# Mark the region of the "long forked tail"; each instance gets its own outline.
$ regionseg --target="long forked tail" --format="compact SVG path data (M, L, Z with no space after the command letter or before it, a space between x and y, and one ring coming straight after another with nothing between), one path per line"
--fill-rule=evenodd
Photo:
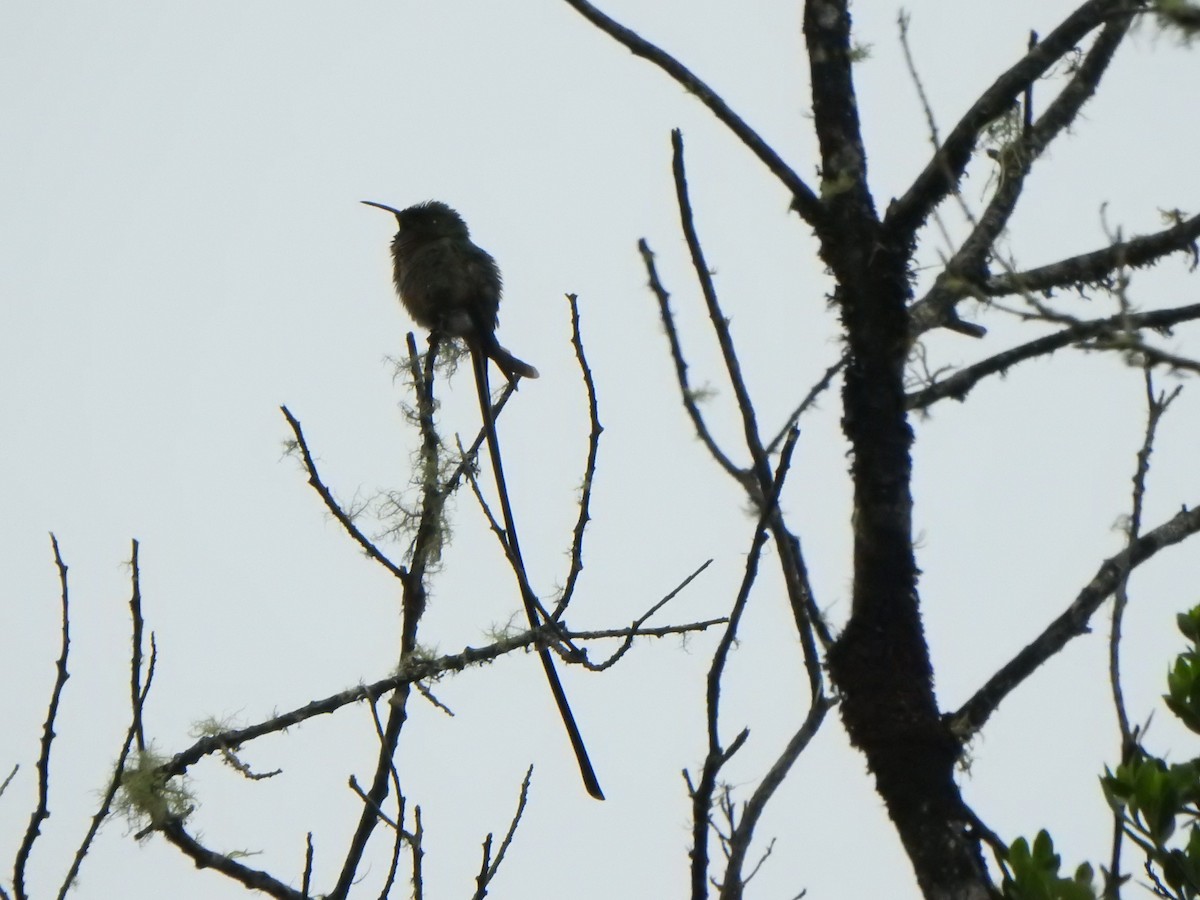
M531 628L536 629L541 625L537 600L528 582L518 540L516 528L510 505L492 411L487 371L487 357L494 359L511 380L513 376L504 362L516 363L511 370L526 377L537 377L537 370L518 360L496 343L493 336L490 346L484 346L481 353L472 345L472 361L475 374L477 391L505 527L508 548L513 568L517 576L524 608ZM573 749L584 785L589 795L599 800L605 799L574 717L554 665L549 649L539 645L537 650L545 675ZM497 350L503 356L505 361L496 355ZM528 370L529 374L521 370L518 366Z
M500 345L493 334L489 334L481 339L484 353L493 360L504 373L509 382L515 380L515 375L527 378L539 378L539 373L536 368L516 357L506 349Z

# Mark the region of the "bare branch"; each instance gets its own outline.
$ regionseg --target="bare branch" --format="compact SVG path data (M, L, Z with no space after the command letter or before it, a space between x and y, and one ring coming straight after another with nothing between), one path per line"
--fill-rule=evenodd
M842 371L847 362L847 357L844 353L838 361L827 368L821 378L816 382L793 412L788 417L783 426L770 441L766 448L767 454L774 454L789 433L806 411L814 405L821 394L828 390L835 376Z
M487 887L495 877L502 863L525 811L527 804L533 768L532 764L527 770L520 789L517 807L494 858L490 854L492 835L488 834L484 847L484 853L480 872L476 880L477 887L472 900L482 900L487 894Z
M740 822L732 830L728 839L728 860L723 881L725 886L721 893L722 898L741 896L730 892L730 886L739 886L750 880L754 873L743 879L742 872L755 829L769 801L786 777L792 766L815 736L833 702L822 694L815 698L802 724L778 758L754 790L749 801L744 806Z
M424 370L419 367L414 335L408 334L410 367L416 392L418 424L421 436L422 486L420 517L413 542L411 565L407 573L400 569L402 583L400 653L401 669L419 665L417 635L427 604L426 574L441 546L442 516L446 497L437 483L441 444L435 425L434 373L440 337L435 333L430 335ZM377 814L387 797L395 770L393 762L403 726L408 717L407 706L413 679L409 678L371 692L368 696L372 703L387 689L396 691L390 699L388 718L383 728L372 782L345 855L337 881L329 895L332 900L345 900L351 889L368 842L379 821Z
M1043 292L1062 287L1107 286L1112 273L1122 267L1138 268L1152 265L1170 253L1184 251L1190 254L1194 269L1200 254L1195 242L1200 236L1200 215L1185 219L1178 215L1173 226L1154 233L1116 242L1099 250L1075 256L1047 265L1007 275L994 276L982 285L982 293L990 298L1025 292Z
M764 504L744 566L743 577L730 611L728 623L715 650L706 681L707 751L699 779L692 791L692 821L691 880L693 897L704 897L709 863L708 837L709 817L720 770L749 736L748 730L743 730L729 747L723 747L720 735L720 705L722 682L729 653L736 639L739 625L757 576L760 558L769 534L768 520L775 509L789 468L799 433L793 430L782 450L771 488L764 498Z
M792 206L815 230L824 217L824 211L820 200L793 169L703 81L672 56L609 17L585 0L566 0L567 3L603 32L622 44L634 54L655 64L690 93L694 95L751 150L784 185L792 195Z
M725 619L713 620L681 626L669 626L653 629L643 629L646 621L675 597L706 569L713 562L709 558L672 590L654 604L631 624L620 647L604 663L585 663L587 667L598 671L608 668L616 664L632 646L635 637L644 636L662 636L704 629L712 625L723 623ZM576 636L581 638L608 637L614 635L602 632L582 632Z
M681 624L651 627L588 630L571 632L569 636L574 640L615 638L662 637L700 632L728 622L728 617L719 617ZM580 660L587 668L598 671L608 667L612 664L612 660L597 664Z
M333 497L331 492L321 479L298 420L294 417L286 406L282 406L281 410L293 431L296 448L300 451L302 462L309 476L309 483L317 492L332 516L341 524L343 528L368 556L378 562L394 576L402 580L406 579L408 574L404 567L397 565L387 558L370 539L366 537Z
M97 810L93 815L87 832L76 851L71 864L60 885L57 900L63 900L74 886L83 862L111 809L113 801L122 786L130 753L135 746L140 752L145 750L143 719L145 706L154 678L157 660L157 650L152 633L150 640L150 655L144 682L141 681L142 649L142 636L144 632L144 620L141 606L139 544L135 539L132 543L131 560L131 594L130 607L132 644L130 661L132 690L130 722L115 764L111 778Z
M413 900L423 900L423 858L424 854L423 845L424 832L420 805L415 805L414 810L414 829L409 844L411 849L412 863L412 875L411 882L413 886Z
M1124 550L1105 561L1092 579L1080 592L1072 603L1036 638L996 672L960 709L949 716L952 729L961 739L966 739L980 729L1005 698L1044 662L1056 654L1071 640L1089 632L1088 621L1105 599L1114 592L1123 572L1127 572L1147 561L1161 550L1178 543L1200 531L1200 506L1190 510L1185 507L1167 522L1141 536Z
M653 253L644 237L637 244L648 274L650 287L658 301L661 319L669 342L683 405L692 422L698 437L721 468L737 481L744 485L750 474L737 466L719 446L709 430L697 403L698 392L691 387L687 374L688 366L684 358L673 314L669 304L669 295L659 279Z
M395 695L400 701L389 704L388 718L384 728L373 780L362 809L358 823L347 850L337 882L328 897L343 900L348 896L368 841L380 819L378 814L387 795L393 765L392 761L407 714L405 704L409 691L402 689Z
M597 631L565 632L556 626L550 625L508 636L480 648L467 647L458 653L436 657L410 655L398 667L394 675L342 691L252 725L228 730L200 738L188 748L175 754L161 769L164 778L182 775L193 765L205 757L219 753L224 747L238 747L267 734L281 732L314 717L333 713L353 703L374 698L417 682L432 679L444 673L458 672L490 662L515 651L559 639L625 638L629 636L659 636L696 631L723 623L723 618L708 621L658 628L640 628L635 632L628 628Z
M1056 333L1039 338L1002 352L961 370L937 383L908 395L905 406L910 410L926 409L940 400L951 398L962 401L978 382L991 375L1004 373L1017 363L1048 354L1088 339L1126 331L1149 329L1165 330L1176 324L1200 318L1200 303L1177 308L1130 314L1120 314L1102 319L1078 322Z
M301 894L307 900L310 896L311 882L314 859L314 848L312 831L306 833L305 852L305 860L302 878Z
M891 204L885 218L885 229L899 242L908 243L936 206L955 189L969 162L981 132L987 125L1005 112L1030 84L1075 47L1085 35L1115 15L1136 11L1141 6L1137 0L1090 0L1081 5L1044 39L1029 51L985 90L949 133L945 141L902 197Z
M590 423L588 445L588 451L580 493L579 512L574 528L570 556L570 566L561 597L551 618L558 621L573 597L577 581L583 567L582 553L586 526L590 518L590 500L594 484L600 437L603 427L599 420L595 385L582 343L578 297L574 294L566 294L571 309L572 341L586 393Z
M1185 219L1177 211L1171 214L1175 224L1158 232L1126 240L1116 240L1104 248L1031 269L992 276L980 281L941 279L913 309L913 332L918 333L934 326L940 313L968 295L982 300L1023 293L1028 301L1033 292L1049 293L1056 288L1073 288L1079 290L1094 285L1108 289L1114 285L1114 273L1125 267L1138 268L1154 265L1171 253L1188 252L1193 270L1200 261L1200 250L1196 242L1200 235L1200 215Z
M401 788L398 771L394 764L394 751L389 763L391 780L396 797L397 812L395 820L389 817L383 809L375 805L374 800L361 789L353 775L349 780L349 785L362 801L366 807L374 809L378 818L393 829L392 851L387 873L379 893L379 900L386 900L390 897L398 869L401 852L405 841L413 842L420 839L404 830L403 825L405 816L406 798ZM371 699L370 706L372 720L381 746L385 745L387 739L387 730L380 718L377 709L377 700Z
M375 806L372 800L358 782L356 776L352 775L348 778L348 786L364 805L370 806L379 820L396 832L402 832L401 825L390 816L381 808Z
M1137 752L1137 737L1135 729L1130 727L1121 680L1120 655L1124 614L1129 603L1128 590L1130 571L1126 563L1118 574L1108 643L1109 657L1109 679L1119 732L1122 764L1128 763ZM1168 395L1155 396L1152 372L1148 366L1144 371L1147 417L1142 446L1137 453L1128 530L1127 550L1132 548L1140 534L1146 489L1146 479L1158 424L1172 401L1178 396L1182 389L1179 385ZM1122 810L1113 810L1113 841L1106 881L1115 884L1121 884L1121 849L1124 832L1124 814Z
M305 900L305 896L264 871L253 869L240 863L231 855L210 850L190 835L178 819L165 824L159 829L166 839L190 858L199 869L212 868L249 889L258 891L281 900Z
M55 736L55 724L62 694L69 675L67 668L70 646L70 618L68 577L68 568L63 560L56 536L51 532L50 537L55 564L59 574L60 590L61 628L60 654L56 664L56 676L47 707L47 714L42 733L37 769L37 802L15 857L13 875L13 890L16 900L27 900L25 873L31 851L40 833L40 824L49 817L48 800L51 750Z
M768 459L760 438L754 406L747 389L729 327L729 322L721 307L696 229L688 189L684 161L682 132L675 128L672 132L673 162L673 173L682 229L690 252L694 270L702 290L712 327L720 346L727 373L742 420L744 441L753 463L753 470L764 505L771 488L771 475Z
M1033 164L1053 141L1076 119L1082 107L1094 94L1116 51L1128 33L1132 15L1124 15L1105 26L1067 84L1037 121L1025 129L1020 137L1001 149L997 155L1000 167L999 186L969 235L945 267L926 296L911 307L911 334L919 334L945 321L953 304L969 294L981 292L976 286L987 281L986 268L987 260L1016 207ZM1031 115L1029 96L1033 86L1031 81L1026 89L1027 99L1026 116Z
M8 775L0 783L0 797L2 797L19 770L19 764L14 764Z

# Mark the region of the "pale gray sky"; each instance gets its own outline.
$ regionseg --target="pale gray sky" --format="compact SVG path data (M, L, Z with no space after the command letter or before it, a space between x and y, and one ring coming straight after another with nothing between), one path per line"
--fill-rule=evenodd
M405 398L390 365L411 325L392 295L387 250L394 223L358 200L401 205L436 197L457 207L506 275L500 339L542 371L503 416L501 431L531 579L546 594L563 581L587 426L563 292L578 292L605 429L583 583L568 619L576 627L623 626L709 557L714 566L659 617L676 622L722 614L735 592L752 528L741 500L691 436L634 242L647 237L673 296L698 381L718 388L708 407L719 435L736 442L738 427L679 234L670 177L669 128L683 128L698 223L764 424L774 428L839 352L822 269L782 187L684 91L556 2L11 4L0 15L0 510L0 656L7 685L0 768L23 767L0 804L0 859L9 859L33 802L34 759L57 649L57 584L46 532L55 531L71 569L74 655L59 722L51 810L29 874L37 897L57 886L125 730L129 539L141 540L144 607L161 655L146 725L163 752L182 749L194 722L211 715L251 722L387 673L396 660L397 587L338 531L283 448L282 402L301 419L327 479L344 499L407 485L413 436L396 407ZM484 834L505 829L525 765L537 765L530 808L492 897L683 897L690 811L680 771L703 757L702 691L712 638L647 643L605 676L564 678L609 801L586 798L533 657L519 655L436 686L455 719L417 702L400 757L405 786L424 811L428 897L469 896ZM1113 358L1066 353L1025 366L916 422L916 499L924 607L942 704L950 709L1051 620L1117 547L1144 416L1140 376ZM1101 208L1126 234L1161 227L1159 209L1200 207L1195 173L1197 56L1145 27L1131 39L1076 127L1034 171L1009 244L1023 266L1102 246ZM1095 778L1117 749L1099 634L1078 641L1008 700L975 746L965 792L982 818L1007 839L1050 827L1068 864L1105 858L1109 821ZM299 879L305 831L315 831L318 886L328 885L358 808L345 779L369 774L376 743L367 710L357 707L250 747L245 761L286 775L252 784L212 762L196 768L197 828L214 849L255 851L250 864ZM758 897L917 896L908 864L855 755L832 716L758 830L778 843L754 885ZM605 0L604 9L689 64L810 180L816 167L798 3ZM942 129L1075 0L910 0L912 47ZM763 577L733 661L725 733L753 732L726 777L754 784L800 720L805 692L777 581ZM857 4L856 38L872 50L857 72L873 189L881 209L925 165L930 139L899 49L896 4ZM786 503L802 536L821 606L843 621L849 580L849 489L836 395L806 422ZM453 541L421 634L441 653L479 644L519 612L519 597L476 507L459 499ZM1142 721L1162 691L1176 612L1195 602L1200 555L1191 545L1170 551L1135 577L1127 648L1130 714ZM140 847L111 822L84 868L76 896L233 898L245 892L155 839ZM1196 501L1197 399L1191 386L1165 423L1152 474L1147 526ZM1032 335L993 315L987 342L941 333L928 340L932 364L962 364ZM1134 280L1132 298L1145 308L1196 301L1182 258ZM465 372L443 393L443 429L471 432L478 414ZM1179 758L1196 751L1160 714L1150 735ZM990 164L981 158L963 188L969 202L984 197ZM382 851L365 872L367 897L387 867ZM1115 311L1099 296L1074 308L1086 317ZM932 265L946 247L932 230L921 254Z

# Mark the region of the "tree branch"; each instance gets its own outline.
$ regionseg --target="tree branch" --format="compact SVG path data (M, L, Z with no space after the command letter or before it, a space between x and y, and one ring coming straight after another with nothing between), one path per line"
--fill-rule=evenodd
M778 154L705 83L674 57L606 15L586 0L564 0L573 8L599 29L638 56L656 65L690 93L694 95L751 150L784 185L792 195L792 206L815 230L823 217L823 209L819 199L794 170L789 167Z
M926 409L941 400L951 398L962 401L978 382L991 375L1004 373L1017 363L1054 352L1085 340L1122 331L1134 331L1148 328L1165 330L1176 324L1200 318L1200 303L1183 307L1132 314L1119 314L1106 318L1075 323L1060 331L1028 342L995 355L963 369L934 384L908 395L906 405L909 410Z
M902 197L891 204L885 218L885 228L898 242L909 243L935 207L955 189L969 162L981 131L991 122L1004 113L1029 85L1074 48L1085 35L1114 15L1136 11L1142 4L1136 0L1090 0L1080 6L1046 37L988 87L952 129L945 141Z
M1001 148L997 155L1000 168L999 186L969 235L941 272L927 295L911 307L910 333L916 335L945 322L956 301L979 289L968 287L987 281L986 264L997 240L1007 225L1023 191L1026 178L1035 162L1047 148L1077 117L1082 107L1094 94L1116 51L1128 33L1132 15L1125 15L1105 26L1070 80L1042 115L1016 139ZM1026 90L1027 100L1032 91L1031 81Z
M1173 226L1154 233L1116 242L1102 249L1068 258L1043 266L1015 273L993 276L982 284L982 294L989 297L999 297L1018 293L1045 292L1062 287L1082 288L1089 285L1107 286L1110 273L1121 267L1139 268L1152 265L1168 254L1187 250L1192 258L1192 269L1200 262L1200 251L1195 243L1200 236L1200 214L1187 219L1180 218Z
M850 34L851 22L847 0L806 0L804 7L803 31L807 46L812 98L811 108L821 155L821 196L826 205L840 209L832 218L844 220L847 213L860 219L866 216L875 225L876 216L867 181L867 162L854 88ZM820 232L823 242L831 236L828 232Z
M1185 508L1165 523L1140 537L1128 547L1104 562L1096 574L1071 603L1043 632L1001 668L957 711L948 716L952 729L963 741L978 732L1006 697L1043 663L1056 654L1071 640L1089 632L1088 622L1098 608L1117 587L1123 572L1127 572L1147 561L1160 551L1200 531L1200 507L1189 510Z
M62 557L56 536L51 532L50 537L54 559L58 571L60 584L61 632L60 655L56 663L56 675L47 707L47 715L43 728L37 765L37 802L15 857L13 876L13 892L16 900L27 900L25 873L31 851L40 833L40 826L50 815L48 804L51 752L55 735L55 724L62 694L69 675L67 668L70 646L70 614L68 576L68 568Z
M736 465L717 443L706 423L697 402L699 392L691 386L687 375L688 365L684 357L681 344L669 302L670 296L659 279L653 253L644 237L637 244L648 274L649 285L657 300L661 318L669 343L682 402L699 438L722 469L740 484L745 485L750 474Z
M288 886L264 871L253 869L237 861L233 856L208 849L187 832L180 821L172 820L159 829L166 839L193 860L197 868L212 868L249 889L258 891L280 900L307 900L302 893Z
M770 490L764 498L764 504L744 567L743 577L729 615L728 622L715 651L706 680L707 751L698 782L691 790L692 810L691 884L693 898L705 897L709 863L708 839L709 817L719 772L748 737L748 731L743 730L729 747L724 747L720 737L720 705L722 682L729 653L736 640L739 625L757 576L761 554L769 535L768 521L777 504L790 465L798 434L794 430L783 447Z
M583 568L583 548L586 526L590 518L590 501L594 484L600 435L604 431L599 419L595 383L583 346L578 301L576 294L566 294L571 313L572 341L584 386L587 400L590 425L588 443L588 450L580 492L579 512L573 532L569 568L560 600L556 605L551 618L558 621L573 597L578 578Z

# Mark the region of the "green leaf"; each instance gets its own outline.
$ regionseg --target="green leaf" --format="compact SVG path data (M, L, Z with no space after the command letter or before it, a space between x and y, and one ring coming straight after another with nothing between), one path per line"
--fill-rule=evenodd
M1093 868L1085 863L1077 868L1072 879L1060 877L1058 872L1061 862L1060 856L1055 852L1049 833L1042 829L1035 838L1032 849L1024 838L1017 838L1009 849L1006 861L1006 873L1002 886L1003 895L1012 900L1095 900L1096 894L1092 886Z

